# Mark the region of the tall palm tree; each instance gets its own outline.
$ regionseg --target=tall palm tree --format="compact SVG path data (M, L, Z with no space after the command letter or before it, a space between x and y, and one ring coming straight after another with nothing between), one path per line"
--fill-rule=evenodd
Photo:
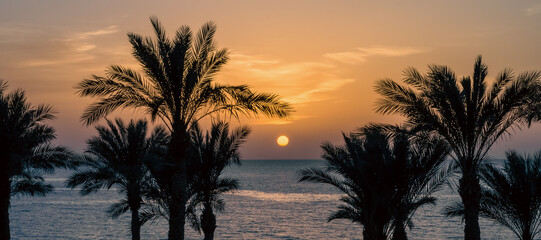
M109 212L114 219L126 211L131 210L131 234L133 240L139 240L141 224L139 216L139 210L143 201L142 197L149 188L148 184L152 182L150 174L145 165L158 151L165 151L168 139L167 134L163 128L156 128L148 138L148 129L146 120L130 121L127 126L120 118L114 122L107 120L107 127L101 126L96 127L98 134L87 141L88 147L85 153L83 164L84 168L79 170L69 177L65 184L69 187L74 188L78 186L82 187L80 191L81 195L87 195L102 189L109 189L116 185L125 196L120 202L110 206Z
M238 180L234 178L221 176L225 169L233 164L241 165L239 149L251 131L248 127L240 127L230 133L229 128L229 124L220 121L212 124L211 130L204 135L196 123L190 132L193 148L193 161L188 166L194 171L190 176L189 186L191 197L187 209L187 218L191 220L192 226L196 231L203 231L205 240L210 240L214 239L214 232L216 228L216 216L214 212L223 212L225 203L219 195L238 189ZM197 216L198 212L202 214Z
M143 37L133 33L128 34L129 40L133 48L133 55L141 65L145 75L140 75L138 72L121 66L113 65L107 69L105 77L93 75L91 79L85 79L77 86L80 96L91 96L101 98L85 111L82 118L87 124L91 124L119 108L130 108L143 109L150 115L152 120L161 119L171 133L170 156L163 165L168 167L153 171L161 183L171 195L169 206L171 215L169 221L169 240L184 239L184 219L187 194L186 151L190 145L188 132L190 125L207 116L217 113L227 113L237 117L241 115L252 115L260 113L273 117L288 117L292 111L291 105L279 100L278 95L266 93L253 93L247 85L232 86L217 83L212 80L228 59L228 49L218 49L214 41L216 27L213 22L206 23L194 37L188 26L181 26L172 40L167 37L164 29L156 18L150 18L156 35L155 39Z
M425 204L434 204L436 200L432 195L445 180L446 172L441 170L441 166L448 153L448 148L441 139L424 134L412 138L406 129L372 125L360 129L360 133L344 134L345 146L336 147L328 143L322 146L324 152L322 156L326 161L326 167L322 169L318 168L303 169L299 181L330 184L347 195L340 199L345 204L338 206L339 210L329 216L328 221L336 219L348 219L363 226L363 240L407 239L405 228L411 225L411 219L416 209Z
M76 161L72 161L73 154L67 149L63 147L50 145L51 141L56 138L54 129L45 122L54 118L52 107L45 105L32 106L27 101L24 91L16 90L10 93L6 92L7 84L0 80L0 198L2 215L0 219L0 239L10 239L9 218L10 197L17 194L24 194L32 196L37 195L43 196L52 190L52 186L45 183L42 174L53 174L56 167L67 168L75 167Z
M510 229L520 240L532 240L541 230L541 152L535 155L533 159L522 156L513 151L506 153L506 160L503 170L492 165L484 165L481 171L481 177L487 187L483 189L480 206L480 212L481 216L492 220ZM447 216L464 216L464 206L460 203L455 203L445 209Z
M480 240L480 232L478 220L481 191L479 180L479 170L488 152L495 142L504 135L509 134L509 130L525 122L526 114L524 110L529 102L536 93L535 89L539 82L541 72L527 72L519 75L515 78L512 70L506 69L499 74L489 88L486 79L488 73L487 67L479 56L475 62L473 76L465 76L459 81L454 73L446 66L431 65L427 74L423 75L413 68L405 69L405 86L389 79L379 81L376 86L376 91L384 97L379 101L377 111L385 114L396 113L406 117L409 124L413 124L419 128L439 134L451 147L455 164L462 174L459 184L459 194L465 207L465 226L464 231L466 240Z

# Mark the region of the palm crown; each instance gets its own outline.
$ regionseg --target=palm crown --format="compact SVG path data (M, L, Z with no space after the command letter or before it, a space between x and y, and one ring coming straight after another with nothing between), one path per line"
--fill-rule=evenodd
M96 127L98 134L87 141L88 147L85 153L83 164L84 168L75 173L67 179L66 186L73 188L81 185L81 194L86 195L101 189L109 189L114 186L118 186L124 197L120 202L112 205L108 211L112 217L116 218L128 210L132 210L132 224L131 229L132 239L140 239L140 228L142 224L139 215L139 209L144 202L143 197L152 187L152 179L146 164L167 148L168 135L163 128L158 127L148 136L147 122L142 120L132 121L127 125L121 119L116 119L114 122L107 120L107 127L103 126Z
M344 135L345 147L337 147L327 144L322 146L324 153L322 157L326 160L326 167L322 169L314 168L302 170L300 181L305 181L330 184L347 195L340 199L344 204L339 206L339 210L334 213L329 217L329 221L336 219L347 219L363 225L363 233L364 239L388 239L391 235L393 239L406 239L405 227L411 224L411 218L416 209L425 204L432 204L436 201L431 195L443 182L445 178L445 171L440 171L440 165L444 161L448 151L447 147L440 139L423 135L412 142L405 130L387 126L377 125L362 128L359 133Z
M381 80L376 86L376 91L384 97L379 101L377 111L383 113L398 113L406 117L408 122L424 129L436 131L448 142L453 151L455 158L459 161L459 167L475 169L491 147L502 135L508 133L511 127L524 121L524 107L536 95L534 90L541 73L539 72L527 72L519 75L515 78L512 70L506 69L499 74L490 89L486 80L487 68L479 56L475 63L473 77L466 76L459 81L454 73L448 67L435 65L429 66L429 72L423 76L417 70L410 68L404 71L405 75L404 81L408 86L401 85L389 79Z
M53 174L56 168L71 168L78 164L73 159L73 154L66 148L59 146L53 146L49 143L56 138L54 129L45 122L54 118L52 107L45 105L32 106L27 101L24 91L18 90L6 94L7 84L0 80L0 195L2 216L0 220L1 229L0 234L0 239L10 239L8 212L10 197L17 194L36 195L44 195L52 190L52 186L45 183L42 174Z
M157 117L161 118L171 131L175 124L181 124L184 130L189 129L189 125L208 115L219 112L225 112L236 116L240 114L249 115L253 113L262 113L270 116L285 117L289 115L292 109L287 103L280 101L277 95L273 94L252 92L247 85L239 85L233 86L214 83L214 76L228 60L228 49L218 49L213 39L217 28L213 22L205 23L199 33L194 37L189 27L183 25L176 33L174 39L168 39L164 29L156 18L150 18L156 35L155 40L132 33L128 34L129 40L133 48L133 56L137 59L145 73L144 77L136 71L121 66L113 65L108 68L105 77L93 75L91 79L86 79L77 86L80 96L91 96L102 97L99 101L90 106L83 115L83 120L88 124L92 123L120 107L144 108L154 120Z

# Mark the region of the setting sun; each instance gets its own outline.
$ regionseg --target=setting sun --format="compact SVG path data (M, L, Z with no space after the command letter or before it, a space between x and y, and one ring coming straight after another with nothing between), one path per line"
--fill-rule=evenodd
M288 137L283 135L279 137L278 137L276 141L279 146L284 146L288 145L289 141Z

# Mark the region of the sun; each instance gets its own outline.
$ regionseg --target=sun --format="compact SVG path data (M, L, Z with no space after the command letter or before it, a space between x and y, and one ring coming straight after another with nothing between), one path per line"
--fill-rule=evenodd
M284 135L280 136L279 136L276 141L278 145L283 147L284 146L288 145L289 141L288 137Z

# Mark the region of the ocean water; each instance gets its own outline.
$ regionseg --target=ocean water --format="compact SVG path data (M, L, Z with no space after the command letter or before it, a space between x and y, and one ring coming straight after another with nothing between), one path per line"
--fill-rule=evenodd
M328 186L321 184L297 183L297 171L303 168L323 166L323 160L247 160L242 166L229 169L226 174L237 177L241 183L241 189L237 192L225 195L226 205L226 212L218 216L216 234L217 239L362 239L362 227L345 220L336 220L329 223L325 220L339 203L340 193ZM75 190L64 188L63 183L70 172L60 171L55 175L45 178L56 187L55 191L45 197L16 197L12 199L10 214L11 239L30 240L112 239L129 239L129 212L116 220L109 219L105 212L109 205L120 199L116 190L102 191L83 197ZM436 194L439 200L436 206L429 206L418 210L414 217L414 228L408 232L409 239L463 239L463 224L459 218L445 218L441 213L443 206L459 198L450 189L446 188ZM487 220L481 220L482 239L516 239L511 231ZM142 226L142 239L167 239L167 224L164 220ZM187 226L186 231L187 239L202 239L202 236Z

